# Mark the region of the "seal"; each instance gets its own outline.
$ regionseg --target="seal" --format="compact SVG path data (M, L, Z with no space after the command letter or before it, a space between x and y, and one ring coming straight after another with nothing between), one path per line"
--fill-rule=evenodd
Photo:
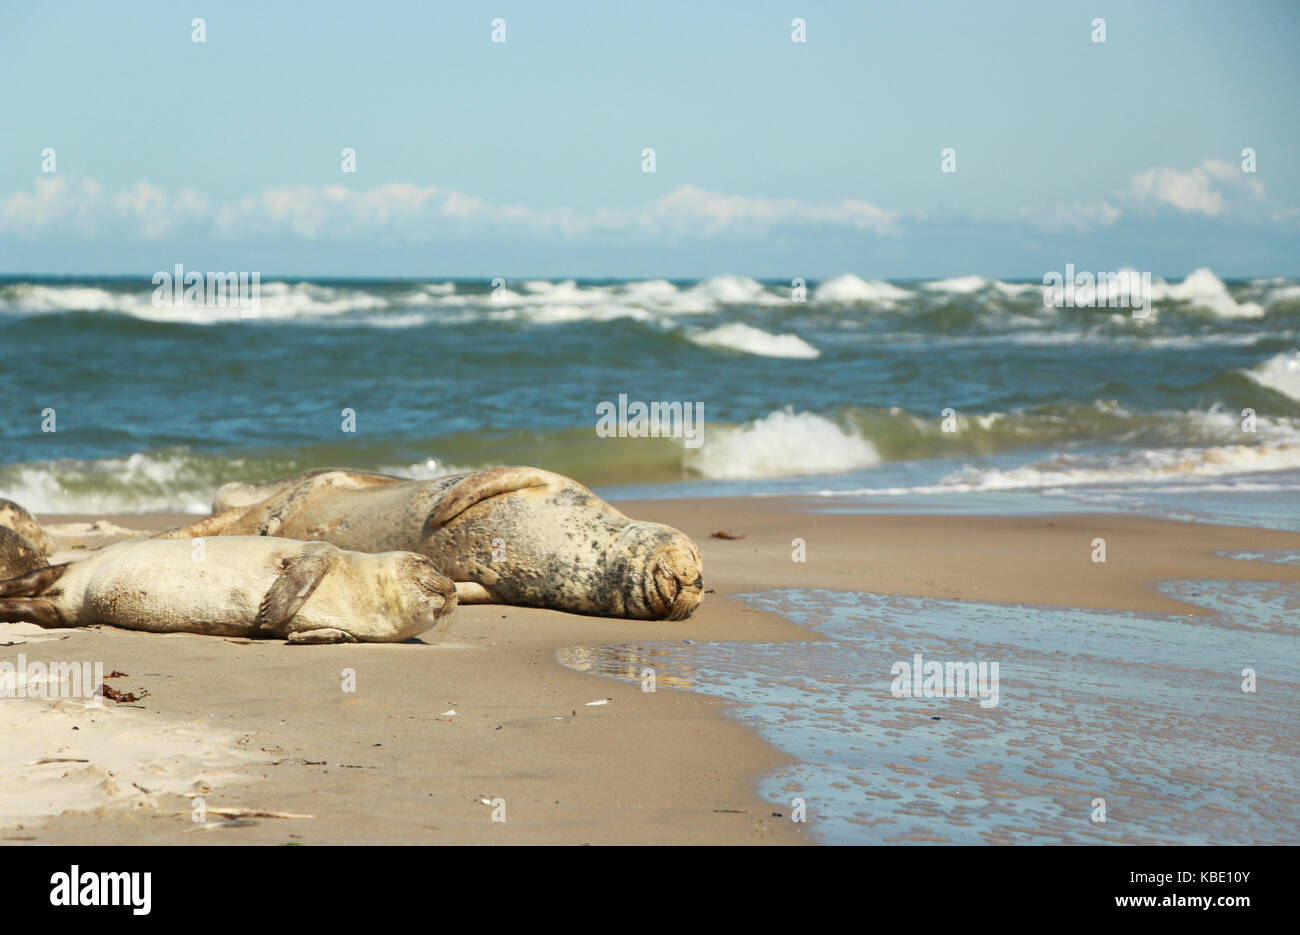
M0 579L21 575L48 564L48 556L35 547L27 538L7 526L0 526Z
M30 513L17 503L11 500L0 498L0 527L6 527L15 531L45 556L51 555L54 550L53 544L39 523Z
M0 622L31 622L50 629L102 624L138 630L288 639L288 643L397 642L436 628L438 637L445 633L456 601L454 585L424 556L407 552L364 554L342 550L326 543L267 537L229 537L197 543L154 539L131 540L113 544L76 562L44 567L0 582Z
M509 466L419 481L330 468L265 483L226 485L217 495L212 516L161 535L165 538L232 535L267 535L329 542L341 548L367 552L401 549L426 556L455 581L460 603L507 603L595 615L640 619L684 619L698 607L703 595L702 562L694 542L677 530L663 524L633 521L572 478L532 467Z

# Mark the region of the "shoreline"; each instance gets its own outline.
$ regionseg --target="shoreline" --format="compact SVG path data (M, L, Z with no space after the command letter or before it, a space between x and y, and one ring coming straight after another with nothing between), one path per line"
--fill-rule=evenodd
M234 770L243 781L213 785L206 807L313 815L309 818L247 818L194 835L188 798L164 789L139 794L138 807L102 796L83 812L5 826L0 838L46 843L816 843L809 828L772 814L783 810L758 794L758 778L792 760L727 712L729 704L694 691L654 691L566 669L555 655L564 648L635 642L816 641L826 639L773 613L751 609L728 595L800 588L1191 615L1211 612L1154 590L1160 579L1300 582L1300 566L1222 558L1213 553L1300 548L1300 534L1104 513L1016 516L851 514L804 512L825 502L771 498L617 501L628 514L675 525L701 545L709 594L699 612L684 622L622 621L495 605L463 606L444 643L305 647L183 634L163 636L108 628L62 631L66 639L6 646L3 658L96 659L131 676L114 685L151 692L131 714L176 725L206 724L238 739L235 747L255 760ZM160 530L188 518L165 514L41 515L47 525L103 520L128 529ZM65 529L56 538L62 559L115 538ZM1107 563L1092 563L1092 539L1107 539ZM341 691L343 669L355 670L356 692ZM795 538L805 541L807 562L790 560ZM505 800L506 822L491 821L492 801ZM746 538L725 540L710 537L724 530Z

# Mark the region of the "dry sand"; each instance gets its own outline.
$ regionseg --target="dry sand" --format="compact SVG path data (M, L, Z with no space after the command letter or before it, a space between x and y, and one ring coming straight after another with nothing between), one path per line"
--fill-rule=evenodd
M726 715L724 703L690 692L640 689L565 669L554 658L563 647L638 641L810 640L820 638L774 615L751 610L728 594L802 587L1155 612L1202 613L1153 589L1159 578L1300 581L1300 566L1229 560L1216 551L1300 549L1300 534L1103 514L1030 517L853 515L810 513L824 502L771 499L717 499L619 503L630 515L674 524L702 545L709 593L700 612L685 622L622 621L500 606L464 606L443 644L291 646L278 642L139 633L108 628L58 631L55 638L0 647L0 659L92 660L129 675L110 682L121 691L148 691L138 703L86 710L76 701L6 700L1 704L0 839L37 843L812 843L812 835L756 795L752 779L784 762L783 755ZM189 520L189 516L44 516L64 558L115 540L127 530L157 530ZM0 643L49 636L24 625L0 625ZM1092 563L1093 541L1106 538L1108 562ZM795 538L806 542L807 562L790 560ZM206 809L206 824L193 821L195 796ZM711 538L718 531L746 534L741 540ZM351 671L356 691L342 690Z

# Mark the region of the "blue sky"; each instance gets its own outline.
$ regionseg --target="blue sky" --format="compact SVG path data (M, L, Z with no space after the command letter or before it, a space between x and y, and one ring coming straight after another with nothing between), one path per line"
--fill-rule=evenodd
M1300 256L1300 4L1292 2L788 3L524 4L520 3L0 3L0 273L147 274L174 265L321 276L705 276L728 272L771 278L859 275L898 278L972 274L1037 278L1047 269L1134 267L1173 277L1206 265L1221 276L1296 275ZM342 148L356 149L357 172L341 171ZM491 42L492 18L506 20L506 43ZM956 173L941 172L943 148L956 149ZM806 20L807 42L790 41L795 16ZM1240 171L1245 147L1256 150L1257 172ZM195 16L206 20L206 43L190 39ZM644 147L655 148L656 172L641 171ZM45 148L55 149L56 172L41 172ZM1091 41L1096 17L1105 18L1106 42Z

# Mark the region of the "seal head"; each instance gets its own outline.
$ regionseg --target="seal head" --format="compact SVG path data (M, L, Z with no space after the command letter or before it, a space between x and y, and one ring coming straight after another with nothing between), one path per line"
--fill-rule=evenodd
M0 498L0 527L6 527L13 530L45 556L51 555L54 550L53 544L37 520L19 504L11 500Z
M25 537L13 529L0 524L0 580L23 575L47 564L47 554L42 552Z
M677 620L685 619L700 605L703 594L703 563L693 541L673 528L658 523L636 522L630 524L618 535L609 552L614 579L622 575L622 614L633 618Z

